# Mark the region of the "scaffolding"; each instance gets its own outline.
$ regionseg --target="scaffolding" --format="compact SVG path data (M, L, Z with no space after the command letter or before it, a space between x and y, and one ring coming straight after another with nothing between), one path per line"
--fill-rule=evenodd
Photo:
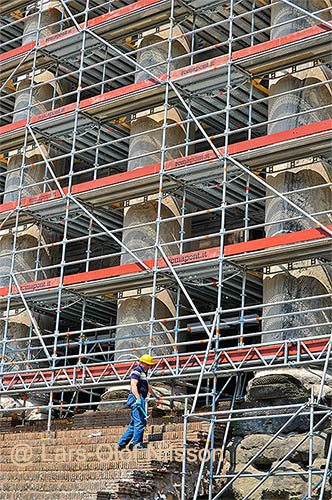
M126 386L137 357L135 343L153 355L157 361L150 374L151 383L181 387L163 398L166 404L183 405L184 426L192 419L211 422L205 453L213 452L215 425L225 425L223 452L232 436L232 424L261 418L283 422L267 443L240 471L225 471L223 459L202 463L193 500L200 498L202 480L208 478L207 499L225 498L238 479L255 477L259 481L243 499L250 498L270 476L298 474L282 466L301 441L267 472L253 473L251 466L299 415L308 418L309 464L306 471L307 499L322 498L331 472L332 443L328 447L325 467L316 471L313 465L313 437L331 417L332 409L323 395L331 369L332 281L331 263L332 219L331 203L316 209L304 200L324 192L331 202L332 177L331 172L331 100L322 98L315 104L272 117L273 104L280 98L296 103L302 92L323 94L331 85L332 5L310 13L297 2L254 0L54 0L3 0L0 9L1 140L0 275L1 340L0 397L11 397L16 405L2 408L3 415L26 410L26 398L36 402L28 408L45 411L50 429L52 418L125 401L100 401L105 388ZM288 368L320 371L319 392L310 391L305 402L251 407L244 412L236 408L254 375ZM317 269L328 268L329 286L319 293L286 295L276 291L276 297L266 299L263 280ZM120 301L149 296L151 301L148 319L118 324L117 320ZM275 176L322 167L331 173L312 185L277 187ZM134 124L157 115L162 118L152 132L160 137L159 145L148 150L131 148L131 144L148 142L151 130L136 131ZM144 209L147 203L155 203L156 219L125 223L129 209ZM304 77L302 85L271 92L282 77L298 79L311 71L320 71L326 79ZM165 318L156 315L158 296L166 291L174 298L174 313ZM125 243L128 230L153 232L154 243ZM275 22L270 12L280 6L291 8L297 17ZM287 208L269 219L266 209L278 200ZM275 326L279 308L291 323L288 328ZM182 500L186 499L186 456L182 467ZM149 64L149 56L154 50L165 58ZM298 125L278 130L279 124L298 119ZM162 237L169 227L176 228L167 240ZM21 331L18 325L23 314L27 318ZM171 202L178 210L164 212ZM283 223L296 229L278 230ZM219 406L224 400L231 406L226 410ZM174 109L178 120L168 119ZM301 28L292 29L295 20Z

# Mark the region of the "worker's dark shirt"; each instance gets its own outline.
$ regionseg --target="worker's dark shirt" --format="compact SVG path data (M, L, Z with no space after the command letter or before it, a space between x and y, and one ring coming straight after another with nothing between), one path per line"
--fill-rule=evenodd
M143 397L144 399L147 397L148 391L148 387L147 374L141 365L137 365L131 373L130 380L138 380L138 391L139 395Z

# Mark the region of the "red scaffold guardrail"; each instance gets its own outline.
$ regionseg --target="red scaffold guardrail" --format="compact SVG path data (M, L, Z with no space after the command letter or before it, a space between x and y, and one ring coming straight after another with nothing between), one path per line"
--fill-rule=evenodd
M134 17L141 11L149 7L158 7L158 4L164 4L165 0L141 0L131 4L88 20L87 27L89 29L98 27L104 24L124 18L128 19L129 16ZM21 55L23 56L36 47L42 49L50 46L58 41L66 39L79 32L77 28L74 26L42 38L39 40L38 44L34 41L23 45L0 54L0 63ZM79 26L82 31L85 27L85 23L80 23Z
M293 42L310 38L332 30L328 25L319 25L275 39L252 46L247 48L241 49L233 53L232 58L232 63L239 63L245 59L247 60L256 55L263 54L268 58L268 54L269 50L285 47ZM162 82L167 81L167 73L154 78L150 78L137 83L132 84L92 97L80 101L79 108L80 111L85 111L120 98L129 98L136 93L155 88ZM169 78L174 82L187 78L194 79L204 73L226 67L229 59L229 55L224 55L209 60L198 63L172 71ZM76 110L76 103L72 103L34 116L29 117L29 124L36 124L48 119L62 116L65 117ZM20 129L24 129L28 123L27 119L23 119L0 127L0 136Z
M228 245L224 246L224 257L228 257L274 247L283 247L302 242L310 242L331 236L321 227L311 229L295 232ZM135 262L129 264L121 265L90 271L68 275L63 277L63 286L92 282L99 280L124 276L133 275L146 272L139 262ZM177 266L186 264L199 263L210 260L218 259L220 255L220 247L215 247L202 250L175 255L168 257L172 266ZM32 292L40 290L53 290L61 285L60 277L55 278L45 279L21 284L20 289L22 293ZM161 270L167 268L167 264L163 258L159 258L157 262L157 267ZM151 271L154 266L154 259L142 261ZM9 292L9 287L2 287L0 290L0 297L6 297ZM17 295L19 292L16 286L12 286L12 295ZM332 225L326 227L332 231Z
M281 145L287 141L298 139L305 138L311 135L320 134L324 135L332 129L332 119L322 121L263 136L228 145L228 153L230 156L245 152L255 151L268 146ZM96 190L125 183L143 179L149 176L159 174L161 169L161 163L150 165L133 170L100 178L95 180L73 185L71 190L71 194L76 196ZM206 151L167 161L164 168L165 172L172 171L184 167L211 161L215 160L216 156L212 149ZM19 207L27 209L34 205L61 198L61 194L58 189L46 192L21 199ZM13 201L0 205L0 214L10 212L18 207L18 201ZM222 147L217 149L221 157L226 150ZM64 187L63 193L68 195L68 188Z

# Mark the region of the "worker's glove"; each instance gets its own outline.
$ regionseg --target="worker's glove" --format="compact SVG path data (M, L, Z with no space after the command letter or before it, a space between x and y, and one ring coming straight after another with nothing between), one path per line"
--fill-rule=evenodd
M143 399L140 397L136 399L136 407L141 407L143 408L144 406Z

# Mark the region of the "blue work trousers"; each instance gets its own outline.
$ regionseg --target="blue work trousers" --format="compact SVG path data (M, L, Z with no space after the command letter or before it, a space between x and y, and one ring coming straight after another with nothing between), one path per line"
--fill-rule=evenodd
M147 424L146 419L142 411L136 404L136 399L134 395L130 394L127 401L127 405L131 410L131 420L129 426L120 439L117 446L126 446L133 438L133 448L137 443L138 447L142 447L144 430ZM143 408L145 412L145 400L141 397Z

